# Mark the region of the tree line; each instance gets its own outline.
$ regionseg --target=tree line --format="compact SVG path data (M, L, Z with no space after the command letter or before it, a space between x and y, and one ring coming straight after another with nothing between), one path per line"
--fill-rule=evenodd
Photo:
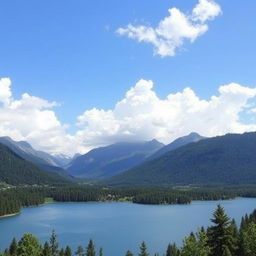
M230 219L225 212L224 208L218 205L211 220L212 225L206 229L203 227L195 233L192 233L183 239L183 245L179 248L174 244L170 244L168 245L164 256L256 256L256 209L253 213L242 218L239 228L235 221ZM8 248L0 254L0 256L71 256L75 255L80 256L104 256L103 249L101 248L97 251L94 242L90 239L86 247L79 245L73 253L69 245L64 248L59 247L56 234L53 230L50 239L43 244L40 243L36 237L31 234L24 234L22 238L17 242L15 238L13 239ZM143 241L140 246L138 256L149 256L149 254L146 243ZM135 255L129 249L124 256L131 256ZM159 254L155 252L154 256L159 256Z
M25 187L17 187L0 190L0 216L17 213L19 213L22 207L32 206L36 206L45 202L45 198L49 197L58 202L87 202L96 201L100 202L107 201L128 201L141 204L189 204L193 200L212 200L233 199L236 195L233 191L229 190L215 189L190 189L184 190L167 188L131 187L113 188L109 187L87 186L61 187L27 186Z

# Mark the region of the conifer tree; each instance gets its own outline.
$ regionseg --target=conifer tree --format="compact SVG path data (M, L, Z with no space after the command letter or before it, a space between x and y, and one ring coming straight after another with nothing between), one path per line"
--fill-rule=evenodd
M51 252L50 247L48 242L46 241L44 244L42 251L42 256L51 256Z
M103 248L101 247L99 251L99 256L103 256Z
M249 256L256 256L256 224L252 222L250 223L249 223L247 228L242 233L242 255Z
M72 252L70 247L68 246L66 246L64 256L72 256Z
M169 244L166 251L166 256L177 256L179 255L179 251L175 243L173 244Z
M126 253L126 256L133 256L133 254L129 249Z
M143 241L140 247L140 251L139 256L149 256L148 252L147 251L147 247L145 242Z
M57 237L55 232L53 229L50 239L50 246L51 256L58 256L58 246Z
M228 247L225 247L224 251L223 256L232 256L232 255Z
M84 248L80 245L79 247L78 245L77 251L74 253L78 256L84 256L85 254L84 255L85 251Z
M86 256L95 256L96 254L95 250L95 246L92 240L93 239L90 239L88 245L86 249Z
M41 254L41 247L38 240L31 234L24 234L20 241L19 240L17 251L17 255L20 256L40 256Z
M210 227L209 232L209 243L211 250L210 256L223 256L228 253L230 252L230 253L236 250L236 245L234 240L232 236L232 230L229 217L225 214L224 208L219 205L218 205L216 210L215 211L211 220L212 221L214 225Z
M58 255L61 256L65 256L65 253L63 248L60 249L62 250L60 250Z
M15 238L14 237L10 245L9 250L9 254L12 256L16 256L17 254L17 243Z
M210 250L210 248L207 243L208 243L208 239L205 233L199 232L200 233L192 234L188 237L184 239L183 246L181 249L181 251L180 255L183 256L209 256Z

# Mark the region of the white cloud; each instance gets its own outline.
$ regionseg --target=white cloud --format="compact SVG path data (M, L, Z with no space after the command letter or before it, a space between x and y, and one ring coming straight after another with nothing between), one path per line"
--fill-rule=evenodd
M77 134L86 146L104 145L122 140L149 140L155 138L167 144L178 137L183 136L193 131L198 132L205 136L223 135L229 132L238 133L256 130L256 124L244 124L240 122L239 115L247 106L248 100L256 97L256 88L249 88L233 83L219 87L219 95L210 97L210 100L204 100L199 98L192 89L186 88L181 92L170 94L164 99L160 99L153 90L153 81L140 80L137 84L128 91L123 99L116 103L115 107L111 110L94 109L85 111L79 118L80 125L85 125Z
M8 78L4 78L0 79L0 102L4 104L5 105L6 105L10 102L11 94L10 85L11 87L11 80Z
M211 0L199 0L199 2L193 10L192 13L192 19L195 21L199 21L204 22L208 20L214 19L217 16L222 12L220 7L218 4Z
M74 138L66 133L66 126L60 123L56 116L54 111L50 109L58 104L55 102L49 102L46 100L24 93L19 101L12 98L11 86L11 82L9 78L2 78L0 81L0 102L3 102L2 107L0 104L0 136L9 136L15 140L25 140L29 142L38 149L44 150L53 153L63 152L69 154L76 153L77 147Z
M182 47L184 40L188 40L193 43L197 38L203 34L208 30L208 26L206 23L206 21L213 19L221 13L221 9L219 5L213 1L209 0L199 0L198 4L195 7L190 15L185 14L177 8L172 8L168 10L169 15L159 22L158 26L155 28L148 26L141 25L137 26L130 24L126 27L117 29L117 33L121 35L125 35L132 39L142 42L151 43L154 47L154 53L163 57L170 56L174 56L178 48Z
M85 152L92 148L106 145L121 141L151 140L155 138L164 143L169 143L178 137L183 136L193 131L209 137L229 133L239 133L256 130L256 122L244 123L240 118L241 113L253 117L255 110L255 105L251 103L256 97L256 88L250 88L234 83L220 86L216 95L207 100L199 98L191 88L186 88L179 92L170 94L161 100L154 90L153 82L149 80L140 80L126 92L125 96L111 109L107 110L94 108L85 111L78 118L78 131L72 135L67 132L67 126L59 121L53 109L58 104L24 93L20 99L13 99L10 79L0 79L0 122L0 136L9 136L16 140L26 140L36 148L52 153L65 153L71 155L77 152Z

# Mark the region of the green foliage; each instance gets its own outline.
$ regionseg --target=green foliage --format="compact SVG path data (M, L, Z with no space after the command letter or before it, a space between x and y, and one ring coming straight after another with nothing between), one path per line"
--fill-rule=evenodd
M65 253L63 247L59 252L59 254L57 255L61 256L65 256Z
M42 251L42 256L51 256L51 249L48 242L46 241L44 244Z
M180 254L180 253L175 243L173 244L169 244L166 251L166 256L179 256Z
M13 187L0 190L0 216L19 212L21 207L43 204L46 198L51 198L51 201L68 202L110 201L118 201L124 199L137 203L144 204L187 204L194 200L214 200L234 198L236 196L242 196L246 191L246 189L236 191L229 189L212 189L196 188L176 189L152 187L142 187L112 188L92 186L57 187L31 186L26 186L25 188ZM252 190L250 190L251 195L254 195Z
M208 256L210 252L210 248L208 244L208 238L206 234L202 232L198 232L200 233L196 233L196 235L193 234L188 237L184 239L183 244L183 248L182 246L181 251L180 255L183 256Z
M24 184L35 185L66 185L71 182L62 177L57 174L52 173L42 170L31 163L25 160L16 154L7 147L0 143L0 182L4 182L8 184L17 185Z
M224 208L219 205L218 205L216 210L215 211L211 220L212 221L214 225L210 227L209 232L209 244L211 248L211 252L210 255L213 256L223 256L227 254L228 253L235 252L237 248L236 242L233 236L232 237L232 232L233 232L231 223L229 218L225 213Z
M66 246L64 254L64 256L72 256L72 252L70 247L68 246Z
M24 234L20 241L19 240L17 251L17 255L20 256L40 256L41 254L41 247L38 240L31 234Z
M256 225L254 222L250 222L247 227L242 233L242 241L243 255L250 256L256 256Z
M127 251L125 256L133 256L133 253L129 250Z
M78 245L77 251L76 249L75 255L80 256L84 256L85 255L85 251L83 247L80 245L79 247Z
M86 249L86 256L96 256L95 247L95 246L92 240L90 238L88 245Z
M139 256L149 256L148 252L147 251L147 247L145 242L144 241L141 243Z
M255 146L256 142L256 132L251 133L239 134L231 134L202 140L196 143L191 143L172 151L170 151L156 159L144 163L106 181L106 184L113 185L174 185L178 185L199 184L203 185L210 184L214 185L223 184L235 185L238 184L256 184L256 174L255 170L256 162L256 150Z
M50 239L50 246L51 256L58 256L59 251L58 248L57 236L54 230L53 229Z
M9 248L9 252L10 256L16 256L17 254L17 247L18 249L17 243L15 238L14 237L11 243Z

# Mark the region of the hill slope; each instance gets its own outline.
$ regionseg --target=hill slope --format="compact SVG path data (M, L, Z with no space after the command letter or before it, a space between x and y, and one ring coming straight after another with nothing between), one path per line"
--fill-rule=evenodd
M189 134L189 135L178 138L169 144L161 148L153 154L154 155L149 156L147 160L151 160L155 159L159 157L167 152L174 150L180 147L193 142L197 142L203 139L205 139L206 138L202 136L197 133L193 132Z
M44 171L37 167L31 163L23 159L6 146L0 143L0 182L5 182L12 185L25 184L33 185L34 184L57 185L63 185L71 182L61 177L57 174Z
M256 184L256 133L246 133L241 135L235 134L231 134L202 140L197 143L192 143L167 153L160 157L129 170L107 181L107 183L112 185L145 184L153 184L157 185L164 184L172 185L203 184Z
M117 143L112 145L91 150L91 151L84 155L79 156L72 161L67 169L68 173L74 176L92 179L101 179L106 177L110 177L126 170L144 161L148 156L156 151L161 148L163 144L155 140L151 140L153 141L145 142L129 143L125 142L121 143Z
M60 156L53 156L45 152L36 150L28 143L24 141L15 141L13 140L9 137L0 137L0 143L4 144L5 145L22 158L32 163L41 168L48 171L55 172L65 175L65 172L61 167L67 164L67 159L63 158L62 160Z

